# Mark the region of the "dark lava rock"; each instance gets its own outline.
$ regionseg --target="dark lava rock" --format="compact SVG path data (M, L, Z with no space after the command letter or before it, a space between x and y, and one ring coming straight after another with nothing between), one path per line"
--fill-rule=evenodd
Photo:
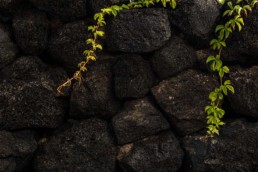
M54 0L56 1L50 0L29 0L31 3L40 9L45 11L52 15L57 16L64 20L73 20L87 16L86 15L86 1L84 0L75 0L77 1L71 0Z
M122 3L126 4L130 3L130 0L88 0L87 3L87 9L90 10L91 13L94 14L98 12L101 12L99 11L103 8L110 7L111 5L115 5L124 4Z
M85 57L83 57L83 51L87 48L86 45L85 41L89 35L87 30L87 26L85 22L83 21L76 21L78 22L69 23L57 30L57 33L52 35L50 39L49 48L48 46L48 51L50 54L52 59L55 60L63 65L67 71L73 73L77 68L78 63L85 59Z
M171 10L171 16L170 18L171 24L175 26L186 35L190 38L190 42L196 47L207 47L209 46L209 42L212 37L211 37L214 32L214 26L216 21L220 16L220 7L217 2L218 1L210 0L180 0L176 9L175 10Z
M151 59L153 70L157 73L160 78L164 79L168 77L176 74L184 70L193 66L197 60L195 52L192 47L191 47L184 42L181 38L175 36L171 38L170 42L166 44L163 48L154 53L153 57Z
M37 60L33 64L33 59L38 57L22 57L14 63L9 67L3 70L0 74L2 79L0 83L0 129L9 129L32 128L54 128L60 125L63 120L66 113L66 104L64 99L58 99L55 95L55 90L59 84L67 78L67 76L64 71L60 68L45 68L40 71L37 71L37 66L44 66L41 64L36 64ZM30 66L20 66L17 64L31 64L31 71L29 68ZM26 63L31 60L31 63Z
M5 131L0 131L0 171L6 172L19 171L23 170L24 167L29 163L32 158L34 152L37 148L37 143L35 139L34 138L34 132L30 131L25 131L13 132L13 133Z
M17 43L23 51L26 54L35 55L39 54L46 48L48 39L48 25L49 25L47 17L45 13L39 11L33 10L27 10L29 11L24 11L18 15L14 17L12 26L14 31L14 35Z
M25 0L1 0L0 3L0 13L7 15L16 11L20 6L20 4Z
M241 114L245 116L254 118L254 119L258 120L258 66L253 66L252 68L246 69L241 68L237 67L238 68L233 68L232 71L229 76L235 89L235 94L230 94L229 97L229 101L233 110L237 113Z
M258 123L250 123L239 120L228 123L222 128L220 132L220 136L216 137L212 141L202 140L200 135L186 136L184 139L184 146L186 153L186 158L185 171L202 172L212 171L217 172L229 172L246 171L250 172L255 170L255 166L258 162Z
M148 61L144 60L141 56L137 55L131 55L127 54L129 55L122 55L114 66L113 69L114 75L115 89L116 97L121 98L119 99L128 98L139 98L143 97L147 94L154 83L154 76L150 65Z
M117 138L119 144L123 144L135 141L157 133L163 130L165 130L169 128L169 124L163 116L146 97L145 99L132 100L134 101L127 102L121 112L120 112L115 116L113 117L112 122L115 134L116 134Z
M113 18L109 21L107 26L106 43L107 50L119 52L138 53L145 53L153 51L158 49L161 47L170 39L171 35L170 25L168 19L167 11L164 9L155 9L138 9L126 10L119 13L117 17Z
M11 41L10 36L8 30L3 26L5 25L0 24L0 70L2 69L7 65L14 61L18 52L18 51L14 43Z
M181 73L175 77L163 81L153 88L152 89L152 93L157 102L162 109L167 115L170 121L172 126L175 127L180 135L185 135L199 130L206 127L206 114L204 110L205 106L209 104L208 95L218 84L215 79L210 76L204 74L200 72L193 70L188 70L182 73Z
M227 48L225 50L231 55L234 60L238 62L240 57L241 61L239 61L243 64L249 64L247 65L257 64L258 62L257 53L258 55L258 32L256 28L258 27L258 7L256 7L245 20L245 25L240 33L235 33L228 44Z
M178 170L181 166L184 154L180 146L178 141L172 132L166 132L159 135L150 137L145 139L141 141L130 144L125 145L121 147L118 157L119 165L122 170L126 172L133 171L150 171L161 172L168 171L173 172Z
M115 164L117 152L117 149L111 136L109 132L108 124L102 120L96 119L91 119L77 123L76 123L71 127L61 132L57 133L46 142L39 151L35 159L35 167L36 171L42 172L49 171L98 171L98 172L102 171L113 172L115 169Z
M70 107L70 116L77 118L86 118L94 116L100 116L105 118L109 118L113 116L118 110L121 104L115 99L113 92L113 82L111 66L113 64L109 61L103 61L103 62L92 65L87 72L86 75L81 84L78 83L78 82L73 85L73 89L71 94Z

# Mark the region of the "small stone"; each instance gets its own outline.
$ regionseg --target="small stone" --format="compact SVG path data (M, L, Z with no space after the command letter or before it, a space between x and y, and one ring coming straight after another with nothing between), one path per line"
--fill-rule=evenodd
M131 101L126 103L123 108L117 115L113 117L112 122L115 134L116 134L117 138L119 144L123 144L135 141L139 139L145 138L145 137L156 134L161 131L169 128L169 124L168 123L161 113L154 106L147 98L143 98L145 99L140 99Z

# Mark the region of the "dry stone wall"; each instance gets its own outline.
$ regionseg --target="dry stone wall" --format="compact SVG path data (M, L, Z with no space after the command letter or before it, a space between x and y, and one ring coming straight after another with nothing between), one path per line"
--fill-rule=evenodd
M0 0L0 172L25 171L45 172L49 171L120 172L158 172L187 171L191 172L224 171L232 172L237 171L253 172L258 170L258 13L258 9L254 10L247 20L243 32L234 34L228 43L229 47L223 53L223 58L232 71L229 76L236 90L235 95L230 95L223 103L223 107L226 111L225 121L226 125L222 127L220 136L208 141L201 138L206 133L206 115L203 108L209 103L208 94L218 83L218 79L207 70L205 59L211 52L208 41L214 36L214 28L220 21L223 7L217 4L215 0L178 0L178 7L174 10L157 7L146 9L123 10L116 18L107 18L106 35L102 41L105 50L98 54L97 62L90 64L81 84L75 83L70 89L64 90L66 97L58 97L55 92L56 87L72 74L83 57L82 53L87 47L85 41L90 35L86 28L93 23L92 15L102 8L114 4L129 3L124 0Z

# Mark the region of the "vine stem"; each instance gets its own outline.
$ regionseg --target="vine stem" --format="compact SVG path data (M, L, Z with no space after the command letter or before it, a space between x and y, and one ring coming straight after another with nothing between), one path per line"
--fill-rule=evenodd
M60 85L57 89L57 93L59 96L63 96L64 94L63 95L62 90L63 88L68 86L71 85L72 81L76 80L77 78L81 78L80 76L82 75L83 71L82 69L87 67L85 66L90 62L89 58L87 58L88 56L86 58L86 59L83 64L80 68L81 69L77 70L71 78L67 79L67 81ZM89 52L90 53L89 55L95 55L91 53L93 52L91 51L94 51L94 48L93 45ZM93 44L95 44L97 39L97 35L96 35L93 40ZM99 31L100 26L101 25L97 24L96 31ZM79 84L81 81L81 79L79 79Z

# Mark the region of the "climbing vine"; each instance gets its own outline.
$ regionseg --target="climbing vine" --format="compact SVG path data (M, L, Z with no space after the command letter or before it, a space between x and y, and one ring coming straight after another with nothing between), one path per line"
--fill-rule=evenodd
M221 59L222 51L226 46L226 41L235 30L241 31L244 25L244 17L248 17L248 13L252 12L252 10L257 2L257 0L252 0L250 3L249 0L237 0L235 4L230 1L227 2L228 9L223 13L223 17L227 18L229 20L223 25L218 25L215 30L215 33L217 33L217 38L211 40L210 44L212 49L217 52L215 55L211 55L207 58L206 63L210 65L210 69L218 74L220 82L220 86L214 89L209 95L210 105L206 106L205 110L207 114L207 120L208 130L207 132L208 136L212 137L216 134L219 135L219 130L220 126L224 125L225 123L221 121L225 113L225 111L221 108L221 104L223 97L228 95L228 91L234 94L234 88L232 85L230 80L224 80L224 75L230 72L228 67L224 65ZM221 3L225 3L222 0Z
M73 76L57 88L57 93L62 96L62 89L70 86L74 80L78 81L80 83L82 79L82 73L86 71L87 71L87 64L91 61L96 61L96 52L103 49L102 45L98 43L98 39L104 36L105 32L100 29L106 25L105 18L108 15L117 16L118 12L125 9L129 10L130 9L140 8L153 6L160 3L162 4L164 8L166 8L168 3L173 9L176 7L176 0L140 0L136 2L130 2L129 4L115 5L106 8L102 8L100 12L95 14L94 17L95 22L96 20L96 25L90 26L89 25L88 30L92 32L93 36L93 37L86 40L86 44L90 44L91 48L84 51L83 54L85 56L85 60L79 63L78 66L79 70L76 71Z
M247 17L248 13L250 13L254 7L258 0L252 0L250 3L249 0L239 0L234 4L230 1L226 2L229 9L222 14L225 18L230 19L223 25L218 25L215 30L217 34L217 38L213 39L210 43L211 47L216 53L215 55L211 55L207 58L206 63L209 64L212 71L217 73L220 79L220 86L216 88L209 95L210 103L211 104L205 107L205 111L207 114L207 122L208 128L207 132L208 136L206 137L212 137L216 134L219 135L219 127L225 124L221 120L225 113L225 112L221 107L221 103L225 95L228 95L228 92L234 93L234 88L232 85L230 80L224 80L224 75L229 73L229 68L223 64L221 59L222 51L226 46L226 41L235 30L241 31L244 25L244 21L243 17ZM88 30L92 32L93 37L86 40L86 44L90 45L90 48L84 51L83 54L86 59L78 64L78 69L71 78L70 78L57 88L57 92L59 95L63 95L61 91L65 88L70 87L73 81L78 81L80 84L82 80L82 74L87 71L87 64L91 61L96 61L96 53L104 48L102 46L99 42L99 39L105 35L105 32L101 29L106 25L105 18L107 16L116 16L121 10L130 9L140 8L153 6L157 4L161 4L165 9L169 5L173 9L175 9L177 4L176 0L140 0L136 2L131 2L128 4L117 5L113 5L109 7L101 9L100 12L95 14L94 17L96 24L88 27ZM226 0L217 0L219 3L224 4Z

